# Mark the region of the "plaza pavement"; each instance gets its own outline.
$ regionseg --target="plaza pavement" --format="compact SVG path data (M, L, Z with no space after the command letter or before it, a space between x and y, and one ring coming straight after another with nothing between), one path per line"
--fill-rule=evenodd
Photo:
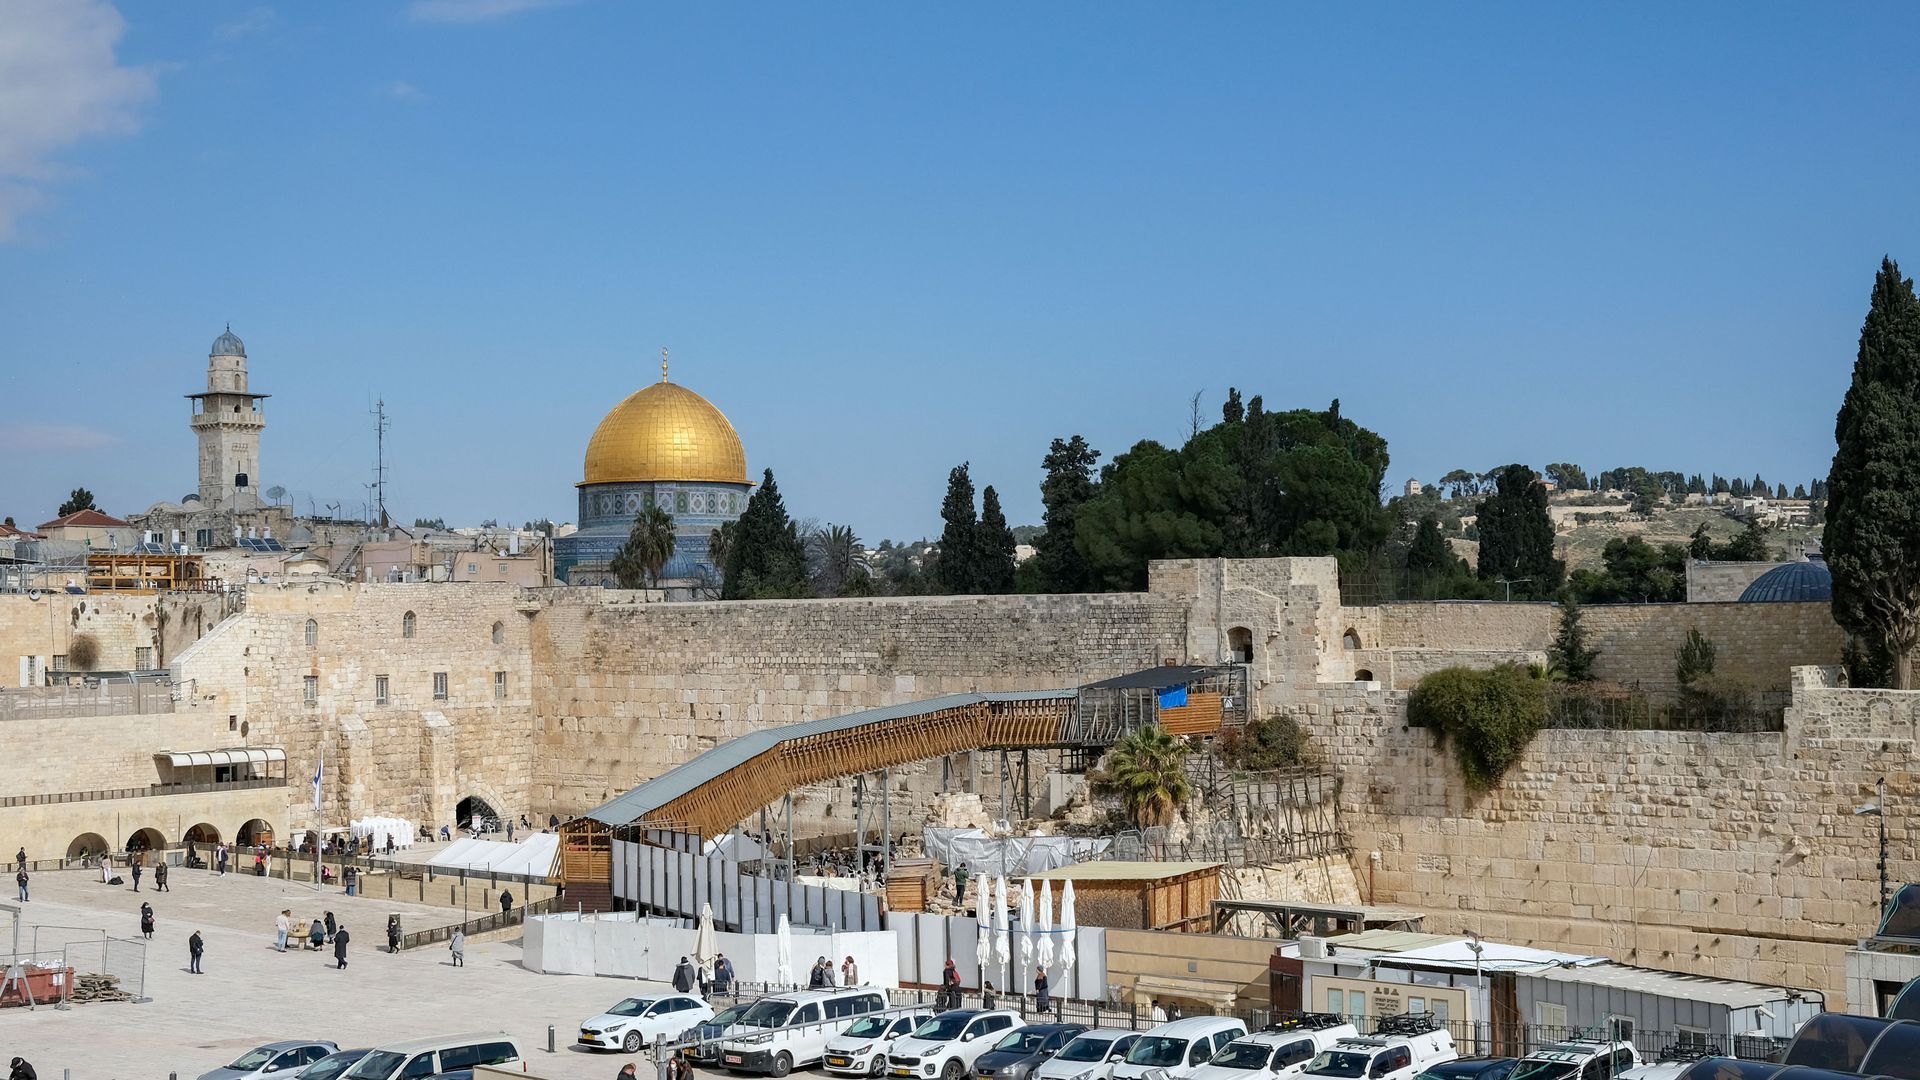
M452 968L446 947L426 947L392 955L385 952L386 913L447 923L447 909L344 894L337 886L318 892L306 883L174 869L168 893L152 893L148 876L140 893L100 883L97 872L65 871L34 873L23 917L22 950L32 948L32 926L99 928L118 938L138 938L137 913L142 899L156 908L156 932L146 958L146 1004L108 1003L0 1010L0 1063L19 1055L33 1064L42 1080L59 1080L67 1069L74 1080L165 1080L173 1072L184 1080L226 1063L257 1043L281 1038L318 1037L349 1047L471 1030L502 1030L514 1036L528 1056L528 1073L553 1080L606 1080L632 1059L648 1077L651 1058L573 1050L570 1039L581 1020L634 993L665 988L659 984L620 979L536 974L520 967L520 940L468 943L466 967ZM273 917L291 907L297 921L330 910L352 933L347 969L335 970L331 951L274 950ZM189 974L186 940L197 928L205 941L204 975ZM42 945L76 935L50 929L41 932ZM557 1053L546 1053L548 1024L555 1027ZM0 928L0 949L11 939L10 928Z

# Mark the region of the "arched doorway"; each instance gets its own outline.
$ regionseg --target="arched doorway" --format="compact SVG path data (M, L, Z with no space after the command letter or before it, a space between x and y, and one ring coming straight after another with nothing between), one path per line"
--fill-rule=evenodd
M69 844L66 855L67 859L76 859L86 855L96 856L108 850L110 846L103 836L90 832L77 837Z
M158 830L148 827L137 830L128 837L125 850L129 853L144 851L157 851L163 849L166 844L164 837Z
M239 846L248 847L260 845L271 846L274 840L274 833L271 824L262 819L251 819L241 826L237 834Z
M1367 669L1358 669L1354 676L1354 681L1359 682L1371 682L1376 680L1372 671Z
M1228 640L1231 657L1231 662L1238 664L1251 664L1253 659L1252 632L1247 627L1235 626L1228 631Z
M477 827L480 832L500 831L501 822L497 811L484 799L478 796L467 796L459 801L456 807L454 824L457 829L476 829L475 817L479 819Z
M1351 627L1345 630L1342 639L1343 648L1350 651L1359 650L1363 647L1360 637L1356 630Z
M220 831L209 823L198 823L188 829L184 837L185 842L203 845L217 845L220 840Z

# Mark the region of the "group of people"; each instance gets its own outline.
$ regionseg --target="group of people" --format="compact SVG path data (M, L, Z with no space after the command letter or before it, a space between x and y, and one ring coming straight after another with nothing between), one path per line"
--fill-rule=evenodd
M836 985L834 967L827 957L821 955L817 960L810 973L808 983L809 989L831 988ZM852 956L848 954L840 966L838 986L855 986L860 985L858 966Z
M310 920L306 932L306 939L309 949L320 950L329 942L333 944L337 970L347 967L347 947L350 940L350 935L343 923L337 921L333 912L327 910L321 918ZM276 936L275 951L286 952L291 940L294 926L290 909L283 909L275 919ZM197 965L198 951L195 955Z
M961 1006L961 979L954 959L948 958L942 971L940 996L936 1006L943 1009L955 1009ZM1037 1011L1044 1013L1051 1008L1050 981L1044 967L1036 967L1034 979L1034 1001ZM982 989L983 1008L991 1009L996 1007L997 993L991 981L983 980Z
M691 993L697 987L703 999L726 994L731 990L735 977L733 965L724 953L717 953L710 972L705 966L697 967L685 956L681 957L672 978L672 984L679 993Z

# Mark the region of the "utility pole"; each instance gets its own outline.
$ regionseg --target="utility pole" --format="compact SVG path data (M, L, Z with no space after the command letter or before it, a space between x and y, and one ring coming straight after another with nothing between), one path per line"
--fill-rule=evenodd
M1875 925L1877 930L1880 921L1885 918L1889 901L1888 844L1886 829L1886 815L1885 778L1881 776L1876 783L1877 801L1858 807L1855 811L1855 816L1871 815L1877 817L1878 847L1879 913Z
M389 430L390 422L384 412L384 399L377 399L375 409L371 411L376 417L376 464L372 486L373 496L373 507L379 526L383 528L389 525L384 497L386 477L386 467L384 461L384 435Z

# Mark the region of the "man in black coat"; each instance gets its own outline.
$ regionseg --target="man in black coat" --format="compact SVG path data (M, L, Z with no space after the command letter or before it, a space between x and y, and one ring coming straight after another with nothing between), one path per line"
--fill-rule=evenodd
M499 897L499 902L503 916L510 915L513 899L511 892L503 889Z
M675 990L681 993L690 993L693 988L695 979L693 967L690 962L688 957L682 956L672 976L672 984Z
M200 933L197 929L191 935L188 942L190 957L190 973L198 974L202 972L201 966L204 949L204 944Z
M336 927L333 938L337 969L344 969L347 965L347 949L350 938L348 931L343 923Z

